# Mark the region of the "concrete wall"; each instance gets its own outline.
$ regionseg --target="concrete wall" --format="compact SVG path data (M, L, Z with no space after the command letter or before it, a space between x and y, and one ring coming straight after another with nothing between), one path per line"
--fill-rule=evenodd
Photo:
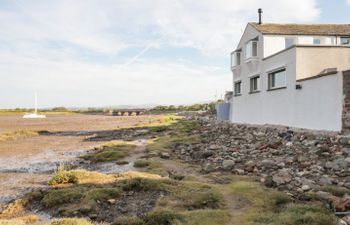
M298 53L296 48L292 48L267 59L262 62L262 72L260 74L260 82L261 84L259 93L249 94L249 76L242 76L242 95L233 97L232 102L231 121L240 123L263 124L270 124L321 130L325 130L340 131L342 126L341 122L343 93L342 84L342 76L339 74L326 76L299 82L302 86L301 90L295 89L296 81L296 70L297 72L296 58ZM269 71L285 66L287 75L287 87L282 89L267 91L267 77Z
M313 45L313 42L314 38L320 39L321 43L321 45L331 45L336 43L336 37L334 36L319 36L301 35L303 36L297 35L264 35L263 38L264 42L263 43L263 51L264 49L263 56L264 58L268 57L283 50L290 46L286 46L285 39L288 38L294 39L294 44L297 45Z
M350 70L346 71L344 71L343 76L343 93L344 99L343 103L342 122L342 128L344 132L349 133L350 133Z
M232 104L228 103L224 102L225 103L218 103L216 106L216 112L217 120L222 121L226 121L230 119L230 111L231 107L230 105Z
M346 70L350 69L350 47L342 46L317 46L319 47L311 46L297 46L297 59L296 57L297 65L296 78L301 79L305 78L319 74L323 70L329 68L336 68L340 71Z

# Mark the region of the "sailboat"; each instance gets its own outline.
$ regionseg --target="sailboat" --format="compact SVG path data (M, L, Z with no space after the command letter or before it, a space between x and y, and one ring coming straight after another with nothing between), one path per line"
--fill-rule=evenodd
M28 119L33 119L46 118L46 115L41 115L37 114L37 94L35 91L35 109L34 113L26 113L23 117L23 118Z

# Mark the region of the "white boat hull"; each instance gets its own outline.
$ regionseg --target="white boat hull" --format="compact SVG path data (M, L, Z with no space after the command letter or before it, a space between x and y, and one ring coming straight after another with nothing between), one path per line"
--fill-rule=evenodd
M23 118L28 119L35 119L46 118L46 116L45 115L41 115L34 113L30 114L25 114L23 117Z

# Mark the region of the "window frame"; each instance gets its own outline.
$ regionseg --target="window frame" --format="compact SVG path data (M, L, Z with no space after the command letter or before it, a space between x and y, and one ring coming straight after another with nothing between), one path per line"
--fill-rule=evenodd
M241 64L241 54L242 56L241 51L241 49L237 50L231 53L231 68L239 67ZM239 54L239 58L238 56ZM238 63L239 61L239 65Z
M250 92L249 92L250 94L255 93L261 92L260 91L260 75L257 75L250 77L249 80L250 87L249 88ZM255 84L253 83L256 79L256 89L253 89Z
M240 79L239 81L235 81L234 84L234 96L241 96L242 94L242 82ZM239 85L239 92L237 92L237 88L236 85Z
M258 56L258 40L254 39L252 40L251 40L247 42L246 41L245 48L245 59L246 61L252 59L257 58ZM254 52L254 47L252 46L255 46L255 50ZM253 54L254 53L256 54Z
M267 75L268 81L268 91L273 90L282 89L287 87L287 69L284 67L268 72L268 77ZM280 73L283 72L285 73L284 78L284 85L276 86L272 86L272 79L274 76L274 81L276 78L275 79L276 74ZM275 84L275 81L274 82Z

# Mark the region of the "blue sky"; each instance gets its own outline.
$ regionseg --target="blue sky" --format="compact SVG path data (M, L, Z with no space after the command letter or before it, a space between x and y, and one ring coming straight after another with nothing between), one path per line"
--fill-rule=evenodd
M234 49L247 22L256 20L258 7L262 7L264 11L263 22L304 23L350 23L350 1L342 0L206 0L199 1L183 0L59 0L0 0L0 108L31 107L33 103L33 95L36 90L39 94L39 105L43 107L66 106L106 106L124 104L156 103L161 104L183 104L213 100L231 88L231 73L229 67L229 53Z

